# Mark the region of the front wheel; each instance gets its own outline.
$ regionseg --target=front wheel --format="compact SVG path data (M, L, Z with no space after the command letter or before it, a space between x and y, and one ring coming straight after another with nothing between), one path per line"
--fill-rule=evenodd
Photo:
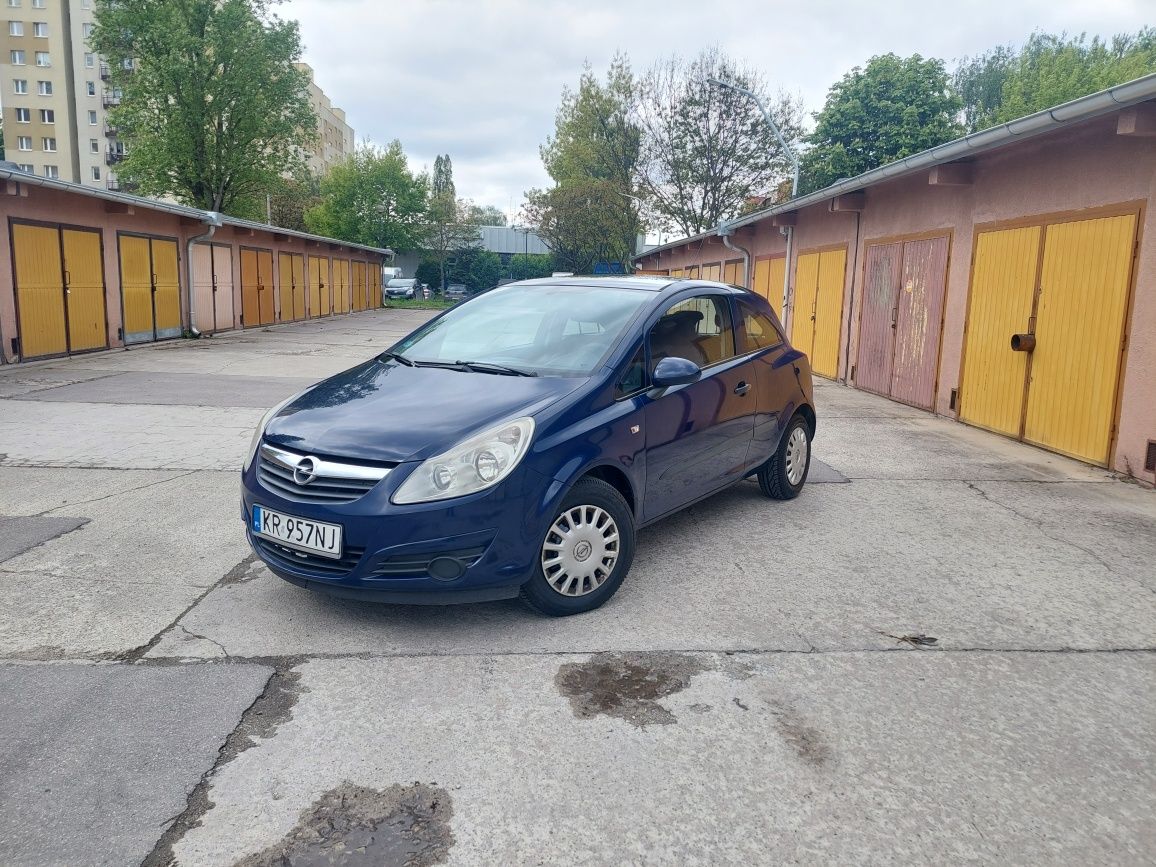
M787 500L797 497L803 488L809 471L810 455L810 427L801 415L796 415L789 424L774 455L759 469L757 476L760 488L765 495L774 499Z
M521 588L521 599L539 613L554 616L566 616L592 610L604 604L618 589L630 568L634 552L634 527L632 514L622 495L612 486L598 479L587 477L576 483L563 500L540 545L538 563L532 576Z

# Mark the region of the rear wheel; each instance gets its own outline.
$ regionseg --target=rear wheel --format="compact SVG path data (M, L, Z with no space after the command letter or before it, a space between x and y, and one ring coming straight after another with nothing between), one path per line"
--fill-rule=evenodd
M804 416L796 415L790 423L775 453L756 473L762 493L774 499L787 500L797 497L803 488L809 471L811 434L809 426Z
M583 478L569 491L545 534L540 546L539 561L532 577L521 588L521 599L536 611L551 616L566 616L592 610L604 604L618 589L630 568L634 551L634 531L633 518L627 503L615 488L599 479Z

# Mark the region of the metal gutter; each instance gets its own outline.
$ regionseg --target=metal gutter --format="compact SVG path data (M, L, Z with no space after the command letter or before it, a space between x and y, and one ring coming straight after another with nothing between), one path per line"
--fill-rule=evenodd
M877 183L965 157L987 152L1011 142L1025 140L1074 123L1092 119L1148 100L1156 97L1156 72L1142 77L994 127L970 134L839 182L817 191L725 223L725 227L734 230L775 215L798 210L827 200L845 193L858 191ZM653 248L637 258L641 258L681 247L691 242L719 234L718 229Z
M197 220L208 225L227 225L285 235L311 241L341 245L390 257L395 254L389 248L379 248L232 217L188 206L118 192L103 190L62 180L43 177L0 167L0 180L47 188L131 206L158 211Z

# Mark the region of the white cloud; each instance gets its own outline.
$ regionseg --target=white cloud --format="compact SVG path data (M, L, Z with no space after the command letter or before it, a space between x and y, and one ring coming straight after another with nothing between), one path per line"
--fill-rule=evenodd
M819 109L828 87L848 69L879 53L919 54L953 60L1005 42L1020 42L1034 29L1108 35L1147 25L1151 10L1143 0L975 0L965 4L904 0L875 4L817 0L799 5L758 0L728 0L724 3L693 3L682 0L643 3L629 0L287 0L278 14L300 20L306 59L314 68L319 84L347 116L358 135L382 143L398 137L416 167L431 165L438 152L452 155L458 194L505 209L519 204L526 189L548 183L537 149L551 132L561 89L576 84L585 60L601 72L617 50L627 51L637 71L672 51L690 54L713 42L762 70L771 84L802 95L809 110Z

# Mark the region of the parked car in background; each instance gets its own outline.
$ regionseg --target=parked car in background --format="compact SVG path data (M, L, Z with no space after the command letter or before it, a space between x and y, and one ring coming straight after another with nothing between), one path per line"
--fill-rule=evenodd
M447 300L458 301L463 300L467 297L468 293L466 285L462 284L451 284L446 287L443 297Z
M385 296L389 298L414 299L418 291L418 280L411 278L397 278L389 280L384 288Z
M243 469L243 516L249 543L275 574L299 586L343 596L416 603L488 600L519 596L540 613L558 616L588 611L605 603L624 581L634 557L636 531L746 478L755 477L767 497L794 499L806 483L816 422L809 359L790 345L768 301L742 288L693 280L618 278L550 278L499 286L450 308L378 356L301 392L265 414L254 435Z

